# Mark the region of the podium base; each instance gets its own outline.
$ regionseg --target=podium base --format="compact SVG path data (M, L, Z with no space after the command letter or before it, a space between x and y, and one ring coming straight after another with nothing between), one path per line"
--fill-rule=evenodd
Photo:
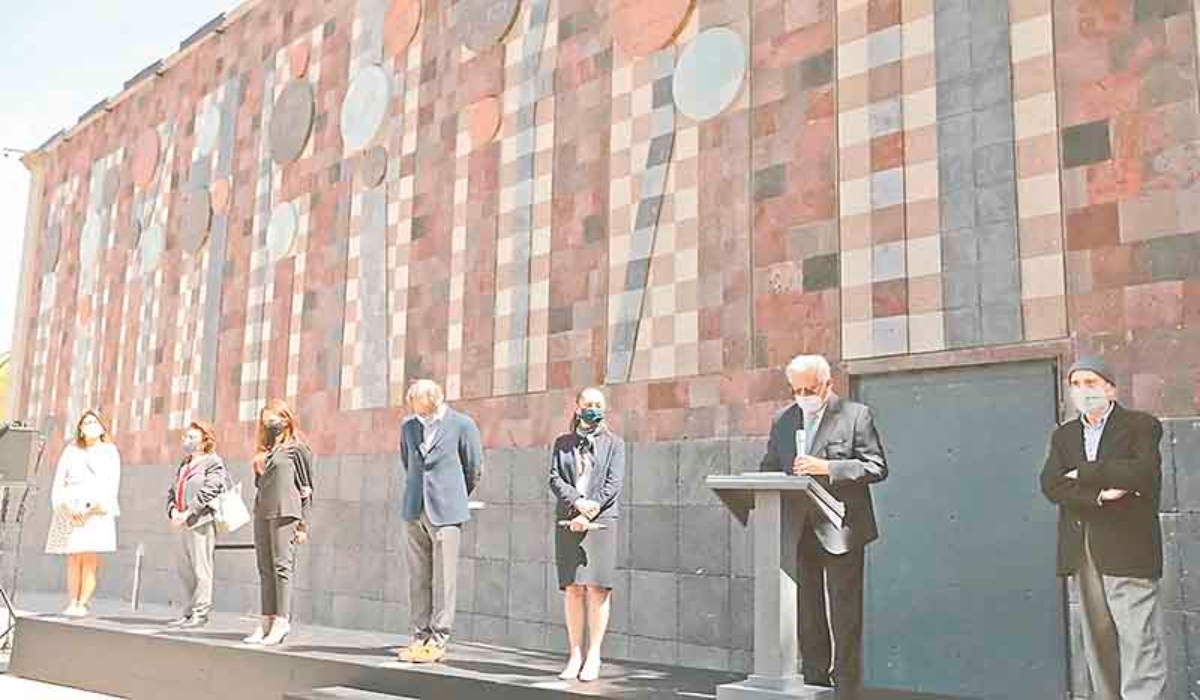
M832 700L835 692L829 688L805 685L800 678L782 679L751 675L746 681L718 686L716 696L717 700Z

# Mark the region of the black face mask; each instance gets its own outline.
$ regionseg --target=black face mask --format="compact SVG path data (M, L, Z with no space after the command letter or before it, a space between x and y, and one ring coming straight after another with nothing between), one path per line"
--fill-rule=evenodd
M269 423L264 426L264 431L266 439L268 445L272 445L276 443L283 432L285 426L281 423Z

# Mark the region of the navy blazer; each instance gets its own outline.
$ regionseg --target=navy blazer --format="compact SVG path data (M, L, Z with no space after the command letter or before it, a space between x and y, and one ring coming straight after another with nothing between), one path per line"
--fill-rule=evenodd
M816 434L811 443L809 454L830 461L830 476L812 477L847 507L842 529L838 529L821 515L810 510L807 515L805 527L811 524L822 547L831 554L842 554L865 545L878 538L878 533L869 486L887 479L888 468L881 440L868 407L831 395ZM795 433L804 425L801 409L794 403L777 415L770 434L767 452L760 466L761 471L782 471L790 474L796 456Z
M459 525L469 520L469 496L475 489L482 475L483 455L480 431L470 417L448 407L427 456L420 449L424 434L424 426L414 415L402 424L400 449L401 465L406 470L406 487L402 508L402 518L406 521L416 521L424 511L434 526Z
M595 437L594 461L586 493L580 493L575 484L576 464L575 449L583 439L574 432L561 435L556 440L553 448L549 481L550 487L556 498L556 520L570 520L580 515L572 505L581 497L597 502L602 506L600 512L593 520L616 520L619 516L619 501L623 485L625 466L625 444L622 438L606 429Z

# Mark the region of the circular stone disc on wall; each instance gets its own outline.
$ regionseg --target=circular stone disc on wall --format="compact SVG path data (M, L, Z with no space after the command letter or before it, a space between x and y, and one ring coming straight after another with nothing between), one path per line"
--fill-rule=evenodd
M289 67L292 78L302 78L306 73L309 65L311 54L311 47L305 40L289 48L288 53Z
M272 111L269 135L269 141L272 158L279 164L287 164L299 158L310 137L313 125L315 108L312 86L306 80L292 80L286 86L276 102Z
M160 154L160 139L156 130L148 129L138 139L134 147L131 170L134 184L140 188L146 188L150 186L157 171Z
M41 248L42 252L41 265L41 272L44 274L52 273L56 269L60 255L60 248L62 241L61 225L54 224L46 228Z
M138 250L140 263L140 271L143 276L155 271L160 263L165 247L165 236L161 226L155 225L144 229L139 236Z
M220 215L227 214L230 201L230 185L228 179L220 179L213 182L210 186L210 196L213 213Z
M378 186L383 180L387 172L388 156L386 149L381 146L376 146L362 152L360 163L360 176L363 185L370 188Z
M211 224L212 212L210 196L207 190L196 188L190 188L185 190L181 198L180 229L180 243L183 250L190 255L197 254L207 239Z
M612 0L611 13L614 38L628 56L635 57L646 56L667 46L683 30L695 0Z
M414 39L422 17L422 8L423 0L392 0L385 17L384 32L385 49L388 55L393 56L398 55L405 51Z
M708 120L720 114L736 99L741 90L746 72L746 46L740 35L725 26L704 30L684 49L675 70L673 80L673 93L676 104L681 113L697 121Z
M101 223L99 219L94 217L90 217L86 220L81 233L79 254L80 270L86 270L91 268L95 265L101 244Z
M481 53L502 42L516 21L520 7L520 0L459 0L456 10L456 21L458 34L463 44L476 53ZM649 0L637 0L644 3ZM652 0L657 3L662 0Z
M270 262L275 263L291 254L298 226L298 217L294 205L290 203L283 203L276 206L272 211L267 230L267 247Z
M195 137L197 150L201 156L207 156L215 150L220 132L221 122L221 111L214 105L207 105L196 117L196 132Z
M500 100L493 95L480 100L469 107L468 118L469 131L473 148L478 148L492 141L498 134L502 120Z
M349 86L342 105L340 126L345 148L351 151L361 150L371 143L386 120L391 88L387 73L380 66L368 65L359 70Z

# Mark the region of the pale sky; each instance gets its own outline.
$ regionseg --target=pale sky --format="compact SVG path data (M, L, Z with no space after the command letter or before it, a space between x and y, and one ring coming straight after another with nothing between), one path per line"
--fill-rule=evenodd
M0 11L5 19L0 24L0 148L34 149L58 129L69 127L93 104L120 91L124 82L150 63L174 53L181 41L213 17L240 4L237 0L44 0L0 0ZM11 347L28 193L28 172L16 158L0 158L0 354Z

